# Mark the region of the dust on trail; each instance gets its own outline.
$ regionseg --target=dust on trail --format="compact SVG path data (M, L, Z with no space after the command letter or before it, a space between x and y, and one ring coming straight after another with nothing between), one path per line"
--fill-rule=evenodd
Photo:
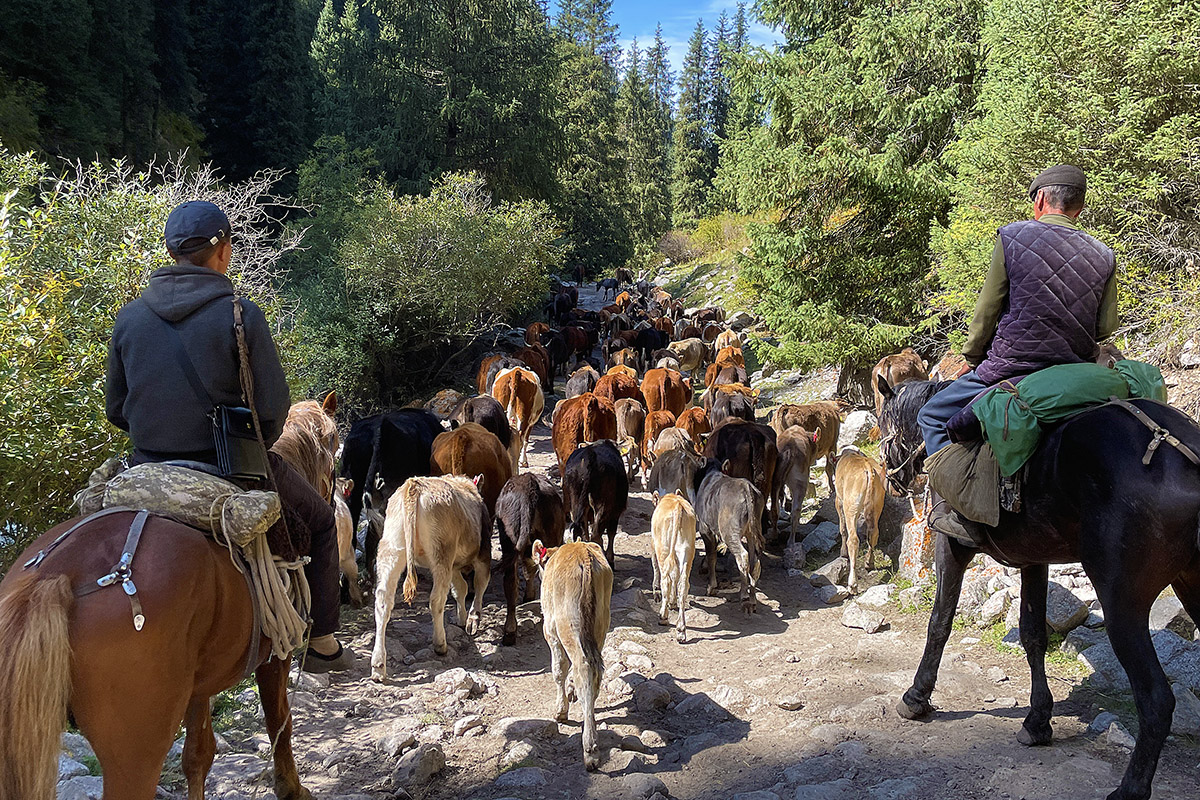
M665 788L671 798L715 800L754 791L749 800L1029 798L1103 799L1117 784L1130 752L1087 730L1099 705L1119 711L1132 731L1135 720L1128 699L1099 697L1072 679L1050 679L1056 697L1054 745L1024 748L1014 738L1027 709L1029 672L1022 653L997 651L971 625L955 631L948 644L934 701L940 709L929 722L903 722L892 709L909 684L922 651L927 614L901 611L894 601L881 608L888 627L873 635L841 625L843 605L827 606L805 576L789 577L780 552L770 549L763 560L759 612L749 617L740 610L735 573L720 571L720 597L704 597L700 544L693 573L688 643L676 643L673 628L658 626L650 589L649 524L653 506L636 478L616 542L613 626L604 652L608 670L597 708L602 747L611 747L607 763L592 775L583 770L578 706L573 704L569 724L551 722L554 691L537 602L520 606L518 646L500 646L504 613L501 581L495 575L487 591L482 629L473 639L448 623L451 649L446 658L432 658L428 603L429 574L420 575L421 592L413 608L398 602L389 628L390 682L378 685L368 678L374 625L371 610L344 610L342 635L360 657L356 669L329 680L304 678L295 696L295 745L300 775L316 797L403 798L392 778L397 750L408 740L440 743L447 765L426 784L406 787L413 798L642 798ZM266 742L249 702L227 735L234 751L219 757L209 782L212 798L270 797L269 784L252 780L266 765L257 752ZM1171 739L1163 751L1154 798L1196 798L1198 750L1193 743ZM547 427L534 430L530 469L558 479ZM590 308L604 304L588 286L580 298ZM434 680L454 667L469 670L470 679L456 673ZM830 503L817 514L835 521ZM405 666L405 650L418 660Z

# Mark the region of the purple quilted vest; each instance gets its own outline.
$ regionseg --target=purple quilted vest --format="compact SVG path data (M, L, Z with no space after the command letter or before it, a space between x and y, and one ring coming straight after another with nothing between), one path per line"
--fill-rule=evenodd
M1069 227L1029 220L1009 224L999 230L1009 283L1008 300L986 358L975 371L979 378L989 385L1058 364L1086 362L1094 358L1100 302L1106 285L1114 270L1114 252L1091 235Z

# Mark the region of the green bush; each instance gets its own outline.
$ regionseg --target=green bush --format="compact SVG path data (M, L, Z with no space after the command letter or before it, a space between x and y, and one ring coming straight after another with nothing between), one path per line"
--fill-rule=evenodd
M127 448L127 439L104 419L104 366L112 322L119 307L137 295L152 270L169 263L160 235L167 212L180 201L198 197L214 200L226 210L240 234L230 275L243 293L262 304L277 327L287 323L291 312L275 293L279 255L296 241L277 242L264 232L271 220L268 210L282 202L269 191L276 175L263 175L244 184L220 187L211 169L189 171L172 162L152 172L136 172L122 163L75 165L59 178L30 156L14 154L0 147L0 420L5 434L0 443L0 569L6 568L19 551L41 531L70 516L73 495L100 461Z
M487 328L533 311L544 298L549 274L561 268L563 261L556 221L544 204L530 201L494 203L481 175L449 173L436 182L429 196L397 196L385 186L376 184L348 202L355 206L345 233L330 256L308 266L318 276L299 289L306 310L302 326L307 379L316 387L335 389L361 412L399 405L437 386L451 355Z

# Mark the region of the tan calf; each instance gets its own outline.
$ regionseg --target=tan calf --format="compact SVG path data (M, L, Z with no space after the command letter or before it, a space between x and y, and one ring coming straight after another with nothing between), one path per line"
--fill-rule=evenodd
M334 507L340 571L346 579L352 608L361 608L363 604L363 595L359 583L354 544L354 532L352 518L346 499L353 489L354 482L351 478L335 478Z
M789 535L786 546L791 547L795 541L795 531L810 481L810 473L816 446L817 435L797 426L793 426L778 434L777 439L778 459L774 475L775 495L779 501L783 502L783 490L787 489L791 497L791 510Z
M661 600L659 623L669 626L669 607L673 602L680 611L676 627L676 638L681 644L687 640L686 615L690 571L694 560L697 529L696 515L693 506L680 494L668 494L660 499L657 492L652 495L656 506L652 519L652 546L653 586L660 592Z
M878 387L878 380L881 375L893 390L904 381L928 379L927 364L911 347L906 347L899 353L883 357L873 368L871 374L871 384L874 397L876 419L881 413L884 398Z
M874 553L878 539L878 526L885 499L885 473L879 462L853 447L847 447L839 456L836 469L836 481L837 489L836 502L842 539L842 557L848 557L850 565L848 587L853 590L857 583L857 564L860 535L866 533L868 548L867 569L874 569Z
M376 566L378 577L375 602L376 636L372 659L372 679L382 681L387 673L386 629L394 604L397 584L401 573L408 569L404 585L404 600L411 604L416 597L418 564L429 569L434 574L429 604L433 620L433 650L441 656L447 652L444 613L448 590L452 590L458 607L458 623L472 636L479 626L483 596L490 577L491 549L489 517L474 480L458 476L410 478L389 500ZM474 570L474 603L468 615L466 611L467 585L462 573Z
M648 413L645 422L643 438L641 444L641 451L643 467L647 475L653 464L653 456L652 448L660 433L667 428L674 427L676 418L670 411L661 410Z
M838 404L834 401L818 401L805 404L784 404L776 410L771 422L771 427L779 434L791 427L798 426L807 431L817 434L816 448L812 456L814 462L822 457L826 458L826 475L831 494L835 494L836 448L840 432L841 414Z
M589 542L573 542L547 551L539 539L532 547L541 573L541 604L543 616L543 632L550 649L557 692L555 719L564 723L568 718L568 672L583 707L583 749L585 769L594 770L599 764L595 715L595 705L604 668L601 654L609 628L613 574L599 545Z
M518 471L518 452L520 455L520 465L528 468L528 445L532 429L544 411L544 396L538 377L529 370L518 368L501 372L497 377L492 390L492 395L504 409L511 429L516 441L511 453L513 475Z
M731 330L725 330L717 336L712 345L714 354L714 358L723 348L732 347L741 348L741 342L737 333Z
M644 433L646 410L637 400L630 398L624 398L615 403L617 427L617 440L627 460L628 468L627 476L631 482L635 475L638 462L638 452Z

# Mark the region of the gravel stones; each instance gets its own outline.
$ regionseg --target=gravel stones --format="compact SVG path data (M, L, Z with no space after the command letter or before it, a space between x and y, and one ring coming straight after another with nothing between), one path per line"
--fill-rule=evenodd
M494 782L495 786L503 788L528 788L544 786L549 782L549 773L542 769L535 767L523 767L514 769L499 776Z

